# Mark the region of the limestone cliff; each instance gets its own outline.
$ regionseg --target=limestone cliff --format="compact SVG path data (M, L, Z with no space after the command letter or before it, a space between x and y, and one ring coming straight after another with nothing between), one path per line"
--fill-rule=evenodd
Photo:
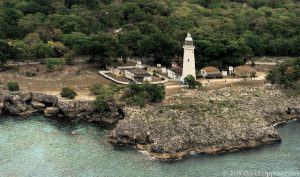
M92 101L81 101L75 100L65 101L61 101L55 96L45 94L41 93L23 92L5 92L0 98L0 115L8 114L11 115L24 116L28 116L34 114L43 114L49 117L57 117L63 120L76 121L81 121L98 122L104 125L114 125L119 120L124 118L124 114L122 106L116 104L112 102L108 103L110 108L105 112L101 112L96 109Z
M261 88L225 88L220 90L206 91L190 91L183 95L173 96L165 100L164 104L150 105L143 109L135 108L126 108L127 115L125 119L120 121L112 132L109 138L109 142L116 147L130 146L147 152L153 157L160 160L172 160L177 159L192 153L218 153L228 151L233 151L245 148L251 148L266 144L280 142L281 138L274 127L270 125L279 121L289 120L293 117L300 117L298 106L300 102L300 97L288 97L282 91L275 89L267 89L263 87ZM278 119L273 116L273 113L280 115Z

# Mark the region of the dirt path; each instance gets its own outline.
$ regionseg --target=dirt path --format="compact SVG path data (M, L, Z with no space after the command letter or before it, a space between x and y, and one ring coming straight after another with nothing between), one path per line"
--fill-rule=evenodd
M218 85L220 84L225 85L229 85L229 84L241 82L245 80L244 78L224 78L220 79L200 79L196 80L199 81L203 86L208 85ZM265 79L267 75L265 73L261 72L257 72L257 77L253 78L253 80L257 81L261 81L265 80ZM184 85L170 85L166 86L166 89L173 89L185 87ZM246 79L249 80L249 78Z
M205 79L199 79L197 80L203 84L204 84L211 83L209 84L216 83L225 83L229 84L237 82L240 82L246 80L243 78L224 78L220 79L213 79L209 80ZM267 76L266 74L261 72L256 72L257 76L254 78L252 79L258 81L265 80L266 76ZM246 79L249 80L249 78Z

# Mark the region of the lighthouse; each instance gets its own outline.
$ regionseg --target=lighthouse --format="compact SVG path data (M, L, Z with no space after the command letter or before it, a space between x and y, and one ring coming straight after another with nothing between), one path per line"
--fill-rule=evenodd
M193 44L193 40L190 33L188 33L186 38L185 39L185 43L183 47L184 51L183 62L183 68L181 80L183 81L185 77L187 77L189 75L195 76L193 77L196 78L195 59L194 50L195 50L195 46Z

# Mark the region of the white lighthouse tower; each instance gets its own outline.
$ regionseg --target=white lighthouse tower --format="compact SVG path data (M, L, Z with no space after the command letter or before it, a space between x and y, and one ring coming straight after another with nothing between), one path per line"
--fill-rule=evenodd
M195 77L196 78L195 60L195 57L194 52L195 46L193 44L193 40L190 34L191 33L188 33L186 38L185 39L185 43L183 47L184 48L183 65L182 77L181 80L183 81L186 76L191 75Z

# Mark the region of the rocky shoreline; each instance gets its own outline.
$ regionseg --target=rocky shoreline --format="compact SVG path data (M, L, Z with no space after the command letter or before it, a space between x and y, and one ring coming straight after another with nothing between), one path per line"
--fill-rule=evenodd
M99 112L95 107L92 101L64 100L59 100L58 97L41 93L25 92L4 92L0 97L0 116L6 115L27 116L37 114L41 114L50 117L55 117L60 120L73 122L80 121L95 122L106 127L114 127L109 136L108 141L116 148L132 147L145 152L151 157L163 161L173 161L192 154L203 153L213 154L240 150L247 148L254 148L263 145L281 142L281 138L274 127L277 124L300 118L300 97L291 97L287 95L279 89L263 87L249 88L227 88L209 91L188 91L184 94L170 96L161 104L148 105L147 107L142 109L138 107L124 107L124 105L118 105L113 102L109 103L109 111L105 112Z
M109 111L103 112L98 111L94 105L92 101L66 100L60 100L55 96L42 93L30 92L4 92L0 97L0 115L31 116L29 115L40 114L44 115L48 117L55 117L62 121L69 121L74 122L79 121L96 122L104 126L112 126L114 125L125 116L122 105L118 105L113 102L108 103L109 105Z
M196 153L207 153L212 154L257 147L263 145L281 142L281 138L274 127L273 124L300 118L300 97L290 97L280 90L262 87L256 88L227 88L205 92L201 91L188 92L186 95L180 95L167 98L162 105L150 105L143 109L135 108L126 108L127 116L117 124L116 128L112 131L108 141L117 148L128 147L132 147L145 152L151 157L163 161L172 161Z

